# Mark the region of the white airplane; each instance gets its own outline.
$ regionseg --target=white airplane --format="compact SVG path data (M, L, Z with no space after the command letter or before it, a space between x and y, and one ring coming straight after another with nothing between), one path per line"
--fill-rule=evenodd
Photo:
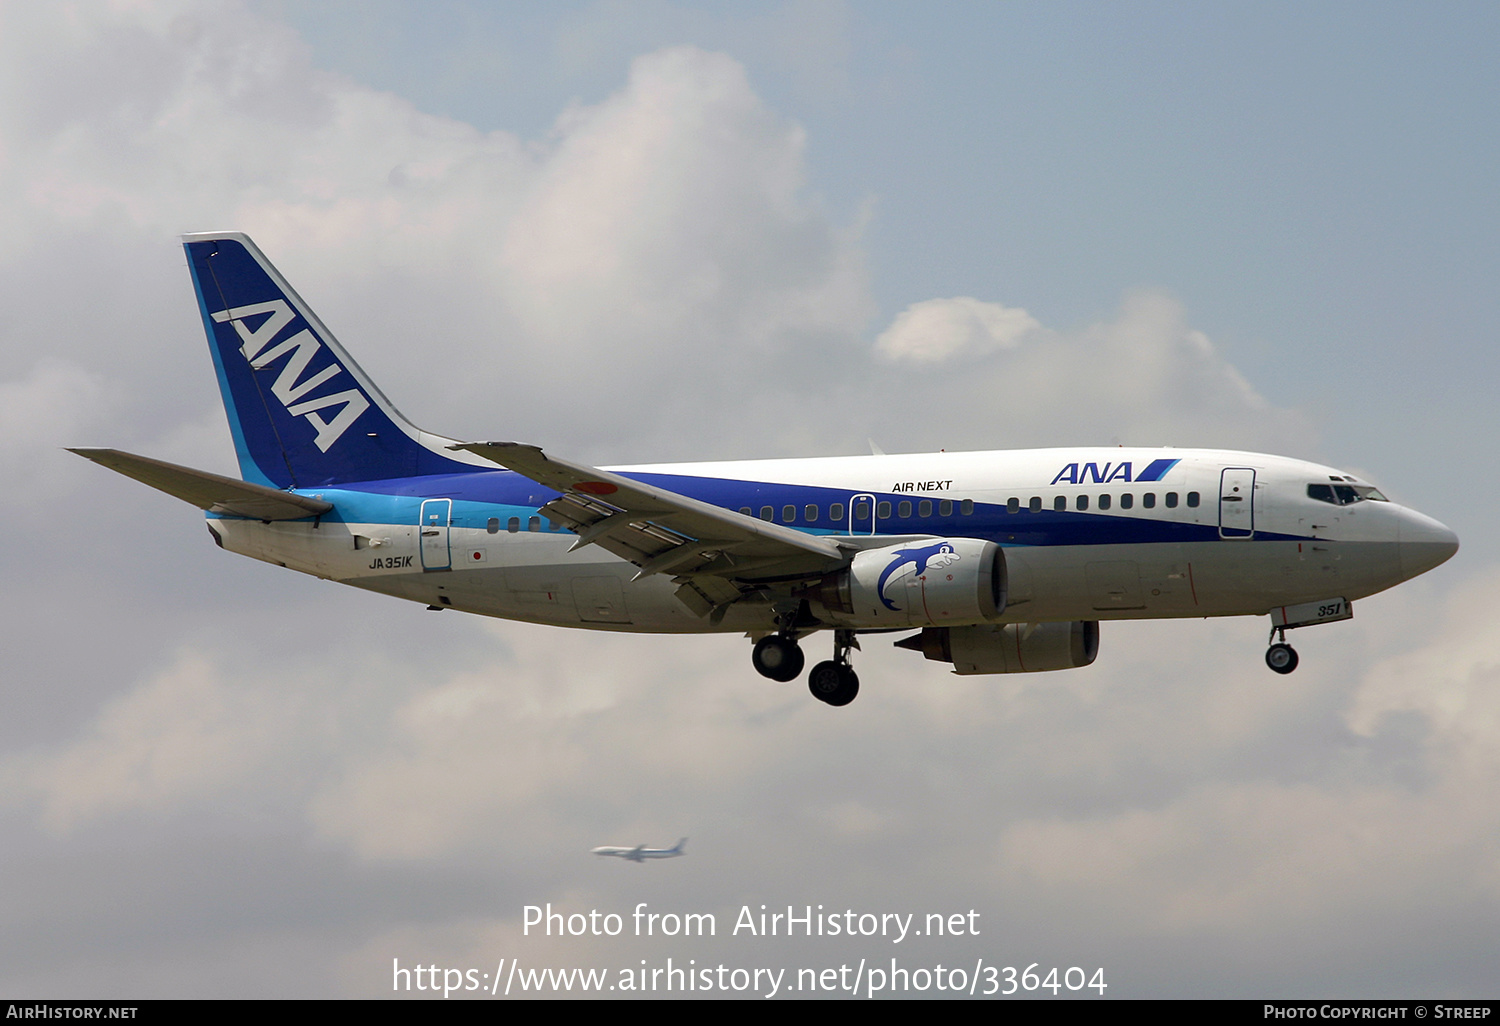
M736 632L753 638L752 664L764 677L790 682L805 666L801 641L820 630L833 632L832 656L807 675L812 695L836 707L854 699L860 685L848 659L863 633L912 632L895 643L967 674L1032 672L1087 666L1096 659L1100 620L1253 615L1271 617L1270 668L1286 674L1298 665L1286 630L1351 618L1353 601L1391 587L1447 561L1458 549L1456 534L1432 518L1389 501L1373 485L1339 469L1250 452L1134 447L919 454L592 468L517 442L462 442L421 431L401 416L246 235L208 232L183 237L243 480L103 448L72 451L206 510L209 533L222 548L320 577L445 609L586 629L662 633Z
M648 859L662 859L675 857L685 854L684 848L687 838L683 837L674 848L662 849L653 849L642 846L633 847L609 846L596 847L590 851L596 855L617 857L640 863Z

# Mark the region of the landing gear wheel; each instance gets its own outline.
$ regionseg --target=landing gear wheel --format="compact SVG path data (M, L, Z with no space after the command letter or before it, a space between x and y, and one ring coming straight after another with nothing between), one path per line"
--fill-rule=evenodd
M752 662L757 672L766 677L781 682L791 681L800 675L805 664L805 656L795 640L774 635L763 638L757 642L752 653Z
M1269 668L1280 674L1289 674L1297 668L1299 662L1299 658L1296 652L1290 645L1282 643L1271 645L1266 654L1265 659Z
M829 660L817 664L809 674L808 682L809 690L814 697L827 704L835 707L847 705L857 697L859 690L859 683L857 675L849 665Z

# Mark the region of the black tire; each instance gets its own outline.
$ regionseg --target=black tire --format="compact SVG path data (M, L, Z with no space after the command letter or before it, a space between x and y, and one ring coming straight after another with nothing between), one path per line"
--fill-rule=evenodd
M851 703L859 693L859 684L857 674L848 666L839 664L830 660L817 664L809 674L808 683L810 693L819 700L831 706L839 707Z
M801 673L805 664L805 655L795 641L773 635L762 639L755 645L752 654L752 662L757 672L766 677L781 682L786 682L796 679Z
M1291 646L1284 643L1278 643L1270 647L1267 652L1265 658L1268 667L1279 674L1289 674L1297 668L1299 662L1299 658L1296 652Z

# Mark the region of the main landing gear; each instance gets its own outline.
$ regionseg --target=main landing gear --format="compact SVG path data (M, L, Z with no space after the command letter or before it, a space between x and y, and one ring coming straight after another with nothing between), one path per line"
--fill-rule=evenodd
M849 664L848 657L850 650L859 646L852 630L835 630L834 659L818 663L809 674L808 681L809 690L814 697L832 706L843 706L852 702L859 692L858 676Z
M859 646L853 630L835 630L833 659L818 663L808 675L808 687L813 696L830 706L843 706L852 702L859 692L859 680L849 663L849 652ZM795 637L789 634L769 635L757 642L752 653L752 664L761 675L782 682L791 681L800 675L805 664L805 657Z
M794 636L770 635L757 642L752 653L752 664L761 675L780 682L787 682L795 679L800 675L805 664L805 657Z
M1279 635L1280 641L1270 645L1265 656L1265 660L1269 668L1280 674L1289 674L1297 668L1299 661L1299 657L1295 650L1285 642L1285 627L1273 627L1268 640L1275 641Z

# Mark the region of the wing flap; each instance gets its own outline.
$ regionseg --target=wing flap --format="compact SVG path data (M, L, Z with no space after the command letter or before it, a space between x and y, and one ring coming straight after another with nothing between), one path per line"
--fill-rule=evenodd
M101 448L71 448L72 452L165 493L188 502L206 511L267 521L301 519L326 513L334 507L330 503L223 476L117 450Z
M542 507L542 513L580 535L574 549L591 543L640 567L638 577L667 572L682 582L703 576L750 583L760 580L783 580L826 573L846 563L846 555L831 541L724 509L681 494L611 472L549 457L539 447L509 441L457 445L563 494ZM698 590L727 602L723 585Z

